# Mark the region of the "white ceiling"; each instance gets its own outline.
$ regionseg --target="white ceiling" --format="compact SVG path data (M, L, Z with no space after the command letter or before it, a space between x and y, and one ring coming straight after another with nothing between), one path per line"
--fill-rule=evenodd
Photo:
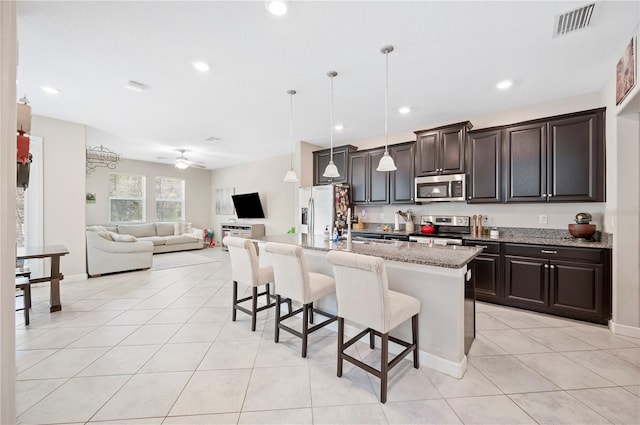
M178 156L177 149L185 149L188 159L200 161L213 169L289 153L289 89L294 89L294 138L322 146L329 146L330 81L325 72L335 70L339 75L335 79L334 123L344 123L345 129L334 136L335 145L384 134L384 56L379 49L386 43L396 47L389 57L389 132L416 130L434 124L460 121L475 115L601 90L615 74L615 65L639 21L639 2L598 1L590 27L562 37L552 38L554 16L588 3L567 1L497 2L351 2L290 2L288 14L279 18L266 12L265 2L109 1L94 2L20 1L18 21L19 47L18 96L27 95L36 114L92 126L90 144L112 147L126 158L170 163ZM123 88L128 79L148 85L146 92L138 93ZM211 71L205 74L193 70L191 62L197 59L210 63ZM496 91L495 83L507 77L516 81L510 91ZM52 96L40 90L42 85L57 87L61 93ZM397 107L408 104L413 110L409 115L398 115ZM219 142L204 141L209 136L221 138Z

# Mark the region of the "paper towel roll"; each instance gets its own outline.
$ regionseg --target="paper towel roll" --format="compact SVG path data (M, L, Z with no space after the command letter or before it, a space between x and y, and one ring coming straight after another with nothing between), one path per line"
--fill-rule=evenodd
M400 230L399 221L399 214L395 213L394 216L395 220L394 221L394 229L395 231L399 231Z

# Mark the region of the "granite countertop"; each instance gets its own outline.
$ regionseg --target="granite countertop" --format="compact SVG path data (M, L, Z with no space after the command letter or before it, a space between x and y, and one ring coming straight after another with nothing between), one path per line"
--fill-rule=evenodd
M489 235L475 236L466 236L462 239L469 240L474 240L515 243L564 246L571 247L609 249L613 248L613 235L606 233L602 233L599 242L573 238L565 229L515 228L499 228L499 237L492 239Z
M613 235L606 233L601 233L601 241L590 241L574 238L564 229L519 228L499 228L500 237L492 238L488 235L478 236L472 236L466 235L461 238L467 240L487 241L513 243L517 243L543 245L550 245L585 248L608 249L612 249L613 245ZM416 232L396 231L390 230L386 232L382 230L382 225L374 224L361 229L351 231L355 232L380 235L408 235Z
M322 236L310 238L303 234L286 234L251 238L258 242L274 242L298 245L303 248L327 252L331 250L348 251L360 254L375 256L394 261L456 269L462 268L482 252L482 248L469 246L430 246L426 244L399 241L363 240L353 239L350 250L348 250L346 239L336 243L325 241Z

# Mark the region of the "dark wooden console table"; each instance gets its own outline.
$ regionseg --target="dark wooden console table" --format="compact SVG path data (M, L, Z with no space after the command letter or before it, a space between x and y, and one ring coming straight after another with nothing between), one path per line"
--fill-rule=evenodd
M18 248L16 258L20 260L46 258L51 258L51 268L49 277L29 279L29 284L46 282L50 282L50 312L61 311L60 294L60 288L59 283L64 277L60 271L60 257L69 253L67 249L62 245L52 245L41 247L26 247Z

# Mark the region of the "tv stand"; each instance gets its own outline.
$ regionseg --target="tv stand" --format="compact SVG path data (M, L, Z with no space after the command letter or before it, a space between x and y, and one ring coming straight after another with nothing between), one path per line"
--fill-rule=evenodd
M221 226L221 245L223 250L229 250L222 242L225 236L230 236L243 238L247 238L260 237L265 235L265 228L264 224L259 224L239 223L223 223Z

